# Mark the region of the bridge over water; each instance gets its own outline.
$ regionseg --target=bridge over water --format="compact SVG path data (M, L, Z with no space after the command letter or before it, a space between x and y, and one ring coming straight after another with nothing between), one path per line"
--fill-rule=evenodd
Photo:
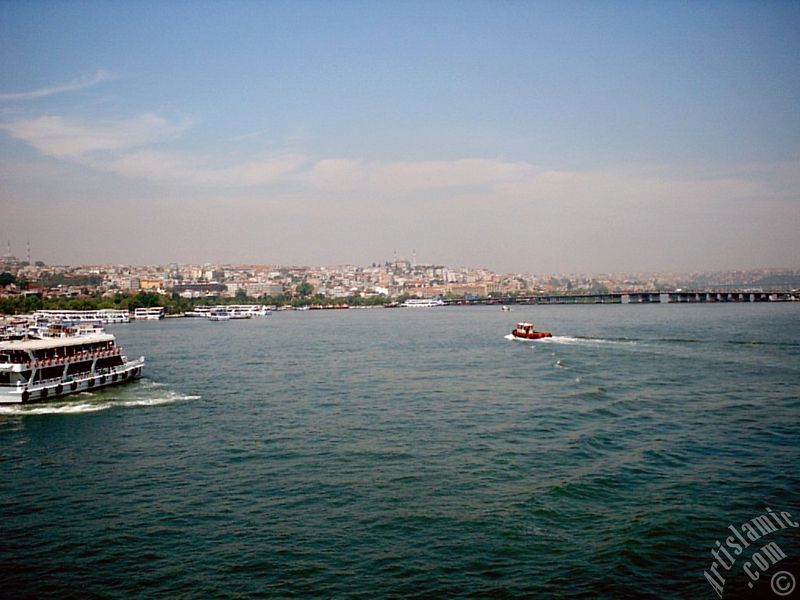
M546 294L521 297L482 298L467 300L445 300L446 304L599 304L703 303L785 302L800 301L800 290L727 290L641 291L637 291L579 294Z

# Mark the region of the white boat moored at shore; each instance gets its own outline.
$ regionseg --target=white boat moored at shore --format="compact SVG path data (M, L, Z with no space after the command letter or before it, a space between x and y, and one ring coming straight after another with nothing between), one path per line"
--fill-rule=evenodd
M440 299L408 299L399 305L400 307L413 308L430 308L435 307L444 306L444 302Z
M133 318L137 320L159 320L165 318L165 308L159 306L157 307L135 308Z
M213 321L227 321L232 318L230 313L227 308L221 307L215 307L210 311L208 316L208 320Z
M117 309L100 309L98 310L37 310L32 315L32 319L36 321L61 322L74 324L86 322L97 322L105 324L130 323L130 314L127 310Z
M255 304L240 305L233 304L229 305L221 305L217 306L207 305L198 305L191 310L184 313L184 317L197 318L209 318L214 314L222 310L227 311L231 319L242 319L263 316L267 316L271 314L271 308L265 305Z

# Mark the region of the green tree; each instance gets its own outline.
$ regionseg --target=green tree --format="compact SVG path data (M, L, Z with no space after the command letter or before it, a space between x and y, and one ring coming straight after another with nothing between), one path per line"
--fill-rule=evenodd
M14 275L8 272L4 272L0 274L0 287L4 287L16 283L17 279Z
M296 287L296 290L299 295L304 298L312 295L314 291L313 285L307 282L303 282Z
M194 307L194 303L187 299L182 297L177 293L173 292L166 306L166 309L169 314L174 314L183 313Z
M37 296L23 296L22 303L20 312L28 313L33 312L42 308L42 300Z
M128 301L128 306L129 310L134 310L137 308L145 308L159 306L163 304L164 300L159 294L152 292L147 292L141 291Z

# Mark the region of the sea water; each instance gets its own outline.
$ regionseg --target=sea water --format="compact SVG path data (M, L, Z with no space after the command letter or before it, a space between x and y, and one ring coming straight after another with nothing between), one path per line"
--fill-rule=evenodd
M729 535L728 525L745 522L770 508L800 516L800 307L794 304L518 307L507 313L494 307L286 312L259 319L220 322L192 319L140 322L110 327L129 357L147 356L144 380L42 405L0 408L0 594L6 597L110 598L375 597L711 598L716 595L703 573L711 568L715 543ZM726 594L753 594L742 556L724 575ZM788 557L773 570L799 564L798 528L771 534ZM551 340L506 340L517 320L554 332ZM767 572L756 589L769 592Z

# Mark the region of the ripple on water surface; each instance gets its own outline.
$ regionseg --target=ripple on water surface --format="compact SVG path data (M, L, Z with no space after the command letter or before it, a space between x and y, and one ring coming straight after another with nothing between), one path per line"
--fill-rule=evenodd
M212 323L181 319L113 328L127 351L148 356L147 380L45 405L0 408L0 512L3 516L0 588L22 597L70 597L442 596L663 598L708 597L709 551L731 523L748 521L767 507L798 512L800 349L793 335L799 321L794 306L517 307L513 317L492 308L286 313L244 322ZM509 342L504 338L517 320L534 320L555 334L551 339ZM800 549L784 536L780 546L800 557Z

